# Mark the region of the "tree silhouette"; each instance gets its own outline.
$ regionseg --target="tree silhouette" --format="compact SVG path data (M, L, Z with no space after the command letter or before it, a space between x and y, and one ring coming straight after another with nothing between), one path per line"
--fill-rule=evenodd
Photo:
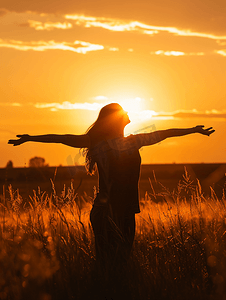
M36 167L34 168L47 167L48 165L49 164L45 164L45 160L44 158L35 156L36 157L31 158L29 161L29 167L34 167L32 168Z
M9 169L13 168L13 162L10 160L9 160L6 165L6 168Z

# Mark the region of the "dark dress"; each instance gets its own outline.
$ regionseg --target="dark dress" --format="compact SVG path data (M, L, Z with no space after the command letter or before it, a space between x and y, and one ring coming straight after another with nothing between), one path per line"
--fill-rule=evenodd
M98 192L94 200L93 207L91 211L90 218L95 237L96 254L96 258L103 268L122 267L126 262L129 256L133 243L135 232L135 214L140 212L139 203L138 184L140 172L141 158L139 152L139 144L136 139L136 136L131 135L129 136L101 142L94 147L90 149L90 154L97 164L99 176L99 185Z

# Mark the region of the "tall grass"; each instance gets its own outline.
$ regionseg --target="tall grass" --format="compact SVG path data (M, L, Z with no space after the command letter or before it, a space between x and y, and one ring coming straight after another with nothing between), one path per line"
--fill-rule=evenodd
M50 196L41 191L35 192L25 201L11 185L1 194L0 216L0 299L35 299L39 300L64 299L120 299L120 295L114 298L113 287L109 289L104 278L100 278L96 272L95 263L94 237L89 221L89 213L93 201L86 195L78 196L72 184L66 191L66 187L58 196L53 184L53 191ZM136 234L133 249L124 280L124 299L212 299L226 299L226 200L223 192L222 199L218 199L212 188L210 197L204 197L199 182L193 184L185 171L184 180L179 183L177 189L171 192L163 187L161 193L146 194L145 198L141 200L142 212L136 216ZM157 199L163 200L157 203Z

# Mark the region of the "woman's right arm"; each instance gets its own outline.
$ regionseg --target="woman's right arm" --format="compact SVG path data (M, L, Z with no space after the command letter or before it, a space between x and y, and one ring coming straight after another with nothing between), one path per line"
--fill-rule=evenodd
M17 146L30 141L34 142L49 143L59 143L73 147L78 148L85 148L90 146L90 142L89 137L87 134L81 135L72 135L68 134L64 135L52 134L43 135L31 136L27 134L23 134L25 135L18 135L16 136L20 139L14 140L10 140L9 139L8 144L13 144L13 146Z

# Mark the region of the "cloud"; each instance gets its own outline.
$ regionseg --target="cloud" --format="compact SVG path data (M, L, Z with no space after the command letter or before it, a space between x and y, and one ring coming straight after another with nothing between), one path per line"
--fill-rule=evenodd
M226 119L226 109L221 111L216 109L201 111L195 110L197 109L187 110L180 109L172 112L168 112L160 111L159 112L152 110L143 110L134 112L136 116L135 116L134 120L139 120L141 121L149 119L164 120L187 119L202 119L200 118L210 119L214 118L221 119ZM89 100L97 101L101 101L99 102L105 101L105 103L99 103L95 102L91 103L86 102L82 103L72 103L68 101L64 101L63 103L51 102L53 103L31 103L23 104L16 102L10 103L6 102L4 103L0 103L0 106L5 107L9 106L14 107L28 106L32 106L39 109L50 109L51 111L66 110L86 110L95 111L100 110L103 106L112 102L110 99L104 96L96 96Z
M218 47L213 50L215 54L224 55L224 50L221 50L226 42L226 35L217 35L208 33L196 32L189 29L181 29L177 27L167 26L157 26L142 22L117 18L102 17L76 14L74 15L70 15L36 14L32 11L25 13L15 13L9 12L9 16L5 18L4 22L8 21L11 26L29 27L39 31L50 31L56 29L64 30L73 28L78 31L78 25L82 31L87 28L86 33L89 34L89 28L92 28L91 32L92 36L95 28L101 28L109 31L118 32L120 36L124 32L129 32L149 36L157 35L157 41L165 38L168 35L177 37L191 37L211 39L215 41ZM118 45L101 45L89 44L85 49L84 45L79 48L74 43L60 42L58 43L53 40L47 41L45 39L45 33L43 33L43 37L41 41L37 42L26 42L12 40L10 41L4 41L0 40L0 47L5 47L12 48L23 51L31 50L36 51L44 51L50 49L66 50L81 53L86 53L89 51L101 50L104 48L110 51L119 51ZM191 55L195 56L200 55L204 55L204 53L200 51L188 53L184 49L152 49L150 50L156 52L151 52L152 55L177 56ZM128 46L128 51L132 52L132 47ZM22 30L23 35L28 31ZM21 20L26 21L21 24ZM5 13L7 10L1 10Z
M171 112L159 111L159 112L152 110L146 110L136 111L130 116L133 124L138 123L145 121L158 120L179 120L190 119L190 120L194 119L198 120L203 119L213 119L221 121L226 121L226 110L219 111L215 109L203 111L197 111L196 109L190 110L185 110L181 109ZM103 96L99 96L92 98L95 101L100 101L100 103L95 102L91 103L86 102L82 103L72 103L68 101L64 101L63 103L51 102L53 103L30 103L24 104L16 103L0 103L0 107L5 107L10 106L12 107L29 106L33 107L37 109L47 109L53 112L65 110L78 110L99 111L103 106L112 102L107 97ZM103 99L104 103L101 101Z
M26 51L31 50L36 51L57 50L65 50L83 54L85 54L90 51L104 50L104 46L82 41L76 41L73 43L62 42L58 43L54 41L50 41L46 42L44 41L30 42L17 41L13 40L5 41L0 39L0 47L6 48L10 48L22 51Z
M210 110L202 111L198 111L195 109L191 110L178 110L173 112L167 113L163 112L159 112L157 118L160 117L172 117L175 119L193 118L221 118L226 119L226 110L221 111L213 109L209 111Z
M133 21L127 22L117 19L100 17L96 17L80 15L65 15L66 19L74 20L76 25L81 26L88 28L93 27L97 27L112 31L116 31L120 32L125 31L131 31L135 32L136 31L140 33L145 34L152 35L157 34L160 32L167 32L177 36L196 37L211 39L219 41L222 40L226 40L226 36L221 36L208 33L196 32L192 31L188 29L181 29L174 27L149 25L138 21Z
M225 46L226 44L226 42L224 41L217 40L217 44L219 44L221 46Z
M19 103L14 102L16 103L10 103L6 102L8 103L0 103L0 106L8 106L19 107L23 105Z
M111 1L94 0L74 1L68 0L64 1L60 0L50 1L51 0L39 1L26 0L14 2L16 0L1 0L1 7L16 12L25 12L30 11L38 13L55 14L55 15L66 14L80 14L85 13L92 16L95 15L115 17L123 19L132 20L139 18L140 21L148 23L151 19L153 24L168 24L171 26L176 26L182 28L202 28L202 30L195 29L195 31L204 31L208 28L210 32L225 32L225 0L217 0L205 2L202 0L193 1L189 0L178 1L162 0L160 2L143 0L138 1L132 0L123 1L119 0Z
M184 52L176 51L167 51L159 50L154 53L158 55L175 56L182 56L186 54Z
M98 101L104 101L108 100L108 97L104 96L98 96L91 98L91 100Z
M102 105L98 103L86 103L88 102L82 103L71 103L67 101L66 101L61 104L59 103L36 103L34 106L37 108L49 108L53 111L62 110L70 110L74 109L75 110L79 109L86 110L93 110L95 111L101 109L103 105Z
M32 20L28 20L28 26L35 29L36 30L45 30L62 29L68 29L72 28L72 24L67 22L62 23L60 22L41 22Z
M187 53L179 51L167 51L159 50L157 51L149 53L152 54L160 55L171 56L186 56L184 55L188 56L186 55L193 56L201 56L205 54L203 52L191 53Z
M137 112L136 120L137 119L141 121L147 120L148 119L152 119L154 115L155 116L157 117L158 115L158 113L153 110L142 110L144 111Z
M217 53L223 56L226 56L226 50L217 50L219 51L214 51Z
M150 26L148 26L139 22L135 21L134 21L127 23L121 20L114 19L110 18L98 17L94 17L79 15L65 15L66 20L67 19L74 20L76 25L81 26L83 26L87 28L93 27L97 27L112 31L120 32L127 31L142 31L144 34L147 28L150 31L146 34L151 34L158 33L158 31L156 30L151 30Z
M171 112L165 112L163 111L157 112L153 110L143 110L135 112L135 119L141 120L154 119L163 119L167 120L180 119L207 118L211 118L226 119L226 110L219 111L215 109L203 111L197 111L196 109L190 110L186 110L180 109L182 110L178 110ZM99 96L92 98L95 101L103 100L108 102L103 104L94 102L95 103L72 103L68 101L61 103L41 103L31 104L35 107L40 109L44 109L48 108L53 111L62 110L75 110L79 109L86 110L92 110L94 111L99 110L105 105L112 102L107 97L103 96Z
M109 47L109 51L115 51L113 52L119 51L119 48L113 47Z
M180 120L187 119L201 119L203 118L208 119L212 119L212 118L220 120L225 120L226 118L226 110L220 111L213 109L210 111L207 110L202 112L195 109L191 110L178 110L171 112L157 112L153 110L145 110L139 111L133 116L133 120L140 122L140 121L153 120L175 120L182 119Z

